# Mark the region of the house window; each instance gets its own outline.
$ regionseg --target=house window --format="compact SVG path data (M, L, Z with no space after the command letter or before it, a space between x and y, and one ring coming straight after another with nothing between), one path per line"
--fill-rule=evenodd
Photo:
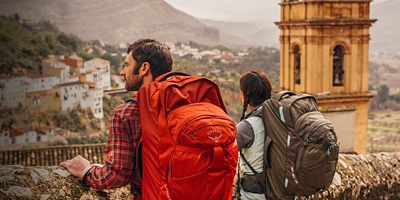
M334 48L333 61L333 86L344 86L344 73L345 73L343 64L344 58L344 48L341 46L339 45Z
M299 84L301 83L300 76L300 62L301 64L300 55L300 49L298 45L295 45L293 49L293 57L294 61L293 59L294 67L294 78L295 84Z

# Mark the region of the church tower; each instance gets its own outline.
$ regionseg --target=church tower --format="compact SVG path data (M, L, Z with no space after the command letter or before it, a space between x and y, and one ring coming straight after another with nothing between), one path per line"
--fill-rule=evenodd
M341 143L341 152L367 153L368 135L368 103L372 96L369 92L368 81L370 26L377 20L370 18L370 0L281 0L281 16L280 21L276 23L280 30L280 90L292 90L297 93L309 93L316 97L321 110L326 117L333 122Z

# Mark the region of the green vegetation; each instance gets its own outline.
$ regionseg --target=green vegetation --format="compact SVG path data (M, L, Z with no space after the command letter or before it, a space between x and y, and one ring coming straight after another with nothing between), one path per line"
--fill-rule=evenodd
M400 92L398 92L392 95L389 94L389 87L386 85L380 85L379 89L378 87L377 95L374 96L369 105L370 111L388 110L399 111L400 109Z
M0 77L6 77L19 76L29 74L41 74L41 63L43 59L46 59L50 56L63 56L67 57L74 53L81 57L86 61L96 57L102 58L110 61L112 66L119 66L121 60L121 54L126 49L119 49L109 45L102 46L99 40L91 41L83 41L75 35L69 34L59 31L56 25L48 21L42 21L35 23L25 19L21 19L19 15L15 14L14 16L0 16ZM108 52L104 54L101 51L104 48ZM86 50L89 48L93 49L91 53ZM119 56L111 56L111 53L115 53Z
M60 32L55 25L48 21L42 21L37 23L33 23L29 20L23 20L17 15L7 17L5 16L0 16L0 75L5 76L16 76L29 73L40 73L40 64L42 60L48 58L49 55L67 55L81 48L82 41L78 37Z

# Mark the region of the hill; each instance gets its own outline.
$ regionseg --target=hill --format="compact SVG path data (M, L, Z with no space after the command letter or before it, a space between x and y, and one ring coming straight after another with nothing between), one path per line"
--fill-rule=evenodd
M149 0L145 1L137 0L87 0L83 1L75 0L68 1L58 0L2 0L0 3L0 14L7 15L13 15L16 13L23 18L34 21L49 20L57 24L61 31L76 35L85 40L101 40L106 42L121 43L129 43L141 37L154 37L164 41L179 42L194 41L207 44L211 44L219 41L219 33L216 29L208 27L193 17L180 11L175 9L163 0Z
M63 32L76 35L85 40L98 40L116 43L129 43L140 37L154 37L163 41L178 42L194 41L198 43L210 45L222 44L227 46L236 45L256 45L279 47L279 30L273 22L279 20L277 1L268 1L268 5L263 5L266 12L254 11L253 18L256 12L261 15L253 20L245 18L249 13L231 14L237 17L231 21L209 20L214 17L198 19L175 8L163 0L89 0L83 1L73 0L69 1L55 0L1 0L0 5L0 14L7 15L13 15L17 13L23 18L30 19L34 21L47 20L56 24ZM400 29L396 22L400 14L396 9L400 6L400 1L388 0L371 2L371 18L379 20L371 28L371 35L370 48L371 52L384 51L399 51L399 36ZM226 8L222 7L215 8L216 10L227 9L233 6L240 7L240 5L226 5ZM237 21L242 17L244 21Z
M253 21L245 22L238 22L220 21L205 19L198 19L203 23L218 30L222 37L220 38L225 38L229 36L234 37L224 43L228 43L231 45L241 45L258 46L262 46L279 47L279 29L271 22L270 24L265 22L263 23Z
M78 50L81 46L82 41L75 36L60 32L56 26L48 21L43 21L36 23L32 23L27 20L21 20L18 15L10 17L0 16L0 77L18 75L30 73L40 73L40 64L43 59L47 59L49 55L68 55L73 52Z

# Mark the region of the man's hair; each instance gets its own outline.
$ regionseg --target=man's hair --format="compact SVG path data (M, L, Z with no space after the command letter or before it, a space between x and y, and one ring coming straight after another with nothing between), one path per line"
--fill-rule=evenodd
M154 39L148 38L143 38L137 40L131 44L128 48L127 53L132 52L132 56L136 63L134 67L134 71L138 70L141 65L145 62L148 62L150 65L150 69L152 74L153 80L162 74L163 74L172 70L173 59L172 55L168 46Z

